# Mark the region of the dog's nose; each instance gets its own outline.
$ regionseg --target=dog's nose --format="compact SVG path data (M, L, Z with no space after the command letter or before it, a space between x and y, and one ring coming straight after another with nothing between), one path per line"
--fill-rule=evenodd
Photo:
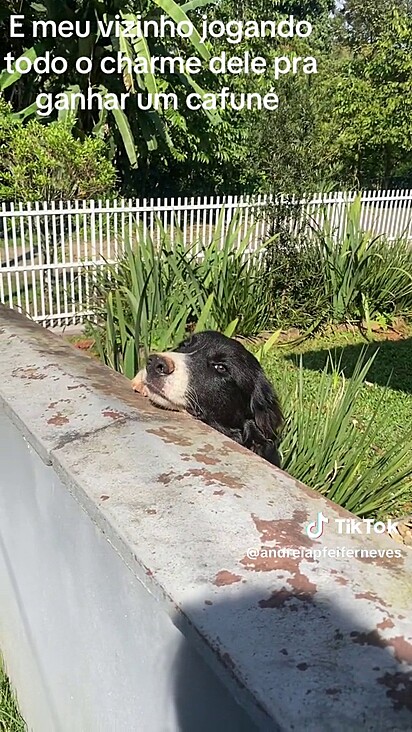
M172 360L164 356L154 354L149 357L147 364L147 372L150 376L150 374L160 376L167 376L174 372L174 364Z

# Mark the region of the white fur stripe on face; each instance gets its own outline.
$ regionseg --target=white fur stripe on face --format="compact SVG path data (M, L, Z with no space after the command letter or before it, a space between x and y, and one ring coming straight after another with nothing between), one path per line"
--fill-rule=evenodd
M149 391L145 383L146 377L146 368L142 368L131 381L133 390L145 396L149 396Z
M186 355L173 352L165 352L153 354L162 357L166 357L173 363L174 369L172 373L166 376L162 376L158 383L156 383L156 387L161 386L161 394L150 389L150 383L147 382L147 372L146 368L141 369L137 374L132 381L132 386L134 390L144 396L148 396L154 403L165 408L172 409L186 409L187 405L187 394L189 383L189 373L186 360Z
M171 352L157 353L156 355L166 357L172 361L174 366L174 371L169 375L162 378L162 392L167 400L173 405L184 410L187 405L187 394L189 383L189 372L186 358L186 354Z

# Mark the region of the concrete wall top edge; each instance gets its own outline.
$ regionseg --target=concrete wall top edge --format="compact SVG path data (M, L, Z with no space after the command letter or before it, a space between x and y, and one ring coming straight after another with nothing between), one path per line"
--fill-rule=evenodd
M348 513L214 431L188 417L161 411L133 393L126 379L85 356L56 336L12 311L0 307L0 403L45 462L52 465L72 493L120 553L141 582L163 602L176 623L220 674L237 682L241 699L244 690L270 719L282 726L291 705L302 705L302 724L320 713L327 729L338 729L332 720L341 719L341 729L354 729L362 721L362 729L412 729L412 555L385 536L363 533L345 534ZM321 510L329 521L322 536L315 540L307 537L306 527Z

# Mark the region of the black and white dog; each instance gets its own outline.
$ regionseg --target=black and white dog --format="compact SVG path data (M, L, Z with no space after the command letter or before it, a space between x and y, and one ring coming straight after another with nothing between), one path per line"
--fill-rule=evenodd
M280 466L278 439L282 424L282 413L279 401L256 358L239 342L214 331L205 331L191 336L173 351L152 354L149 358L146 367L140 371L132 381L134 390L148 397L156 405L166 409L186 412L256 453L275 465Z

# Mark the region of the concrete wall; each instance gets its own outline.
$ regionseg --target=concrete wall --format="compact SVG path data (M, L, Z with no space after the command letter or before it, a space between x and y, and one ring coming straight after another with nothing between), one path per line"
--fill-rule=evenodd
M83 356L57 337L6 310L0 312L0 645L25 718L34 732L162 732L216 730L408 730L412 729L412 554L385 537L339 534L334 519L351 516L250 453L190 418L157 410L131 392L128 381ZM330 520L322 537L313 541L304 530L320 510ZM289 550L289 556L267 556L270 549Z
M2 646L11 669L25 716L35 730L50 732L82 730L217 730L250 730L253 725L225 688L172 622L170 617L136 577L50 467L43 462L4 413L0 413L1 459L2 466L0 504L2 534L0 560L2 599L0 621Z

